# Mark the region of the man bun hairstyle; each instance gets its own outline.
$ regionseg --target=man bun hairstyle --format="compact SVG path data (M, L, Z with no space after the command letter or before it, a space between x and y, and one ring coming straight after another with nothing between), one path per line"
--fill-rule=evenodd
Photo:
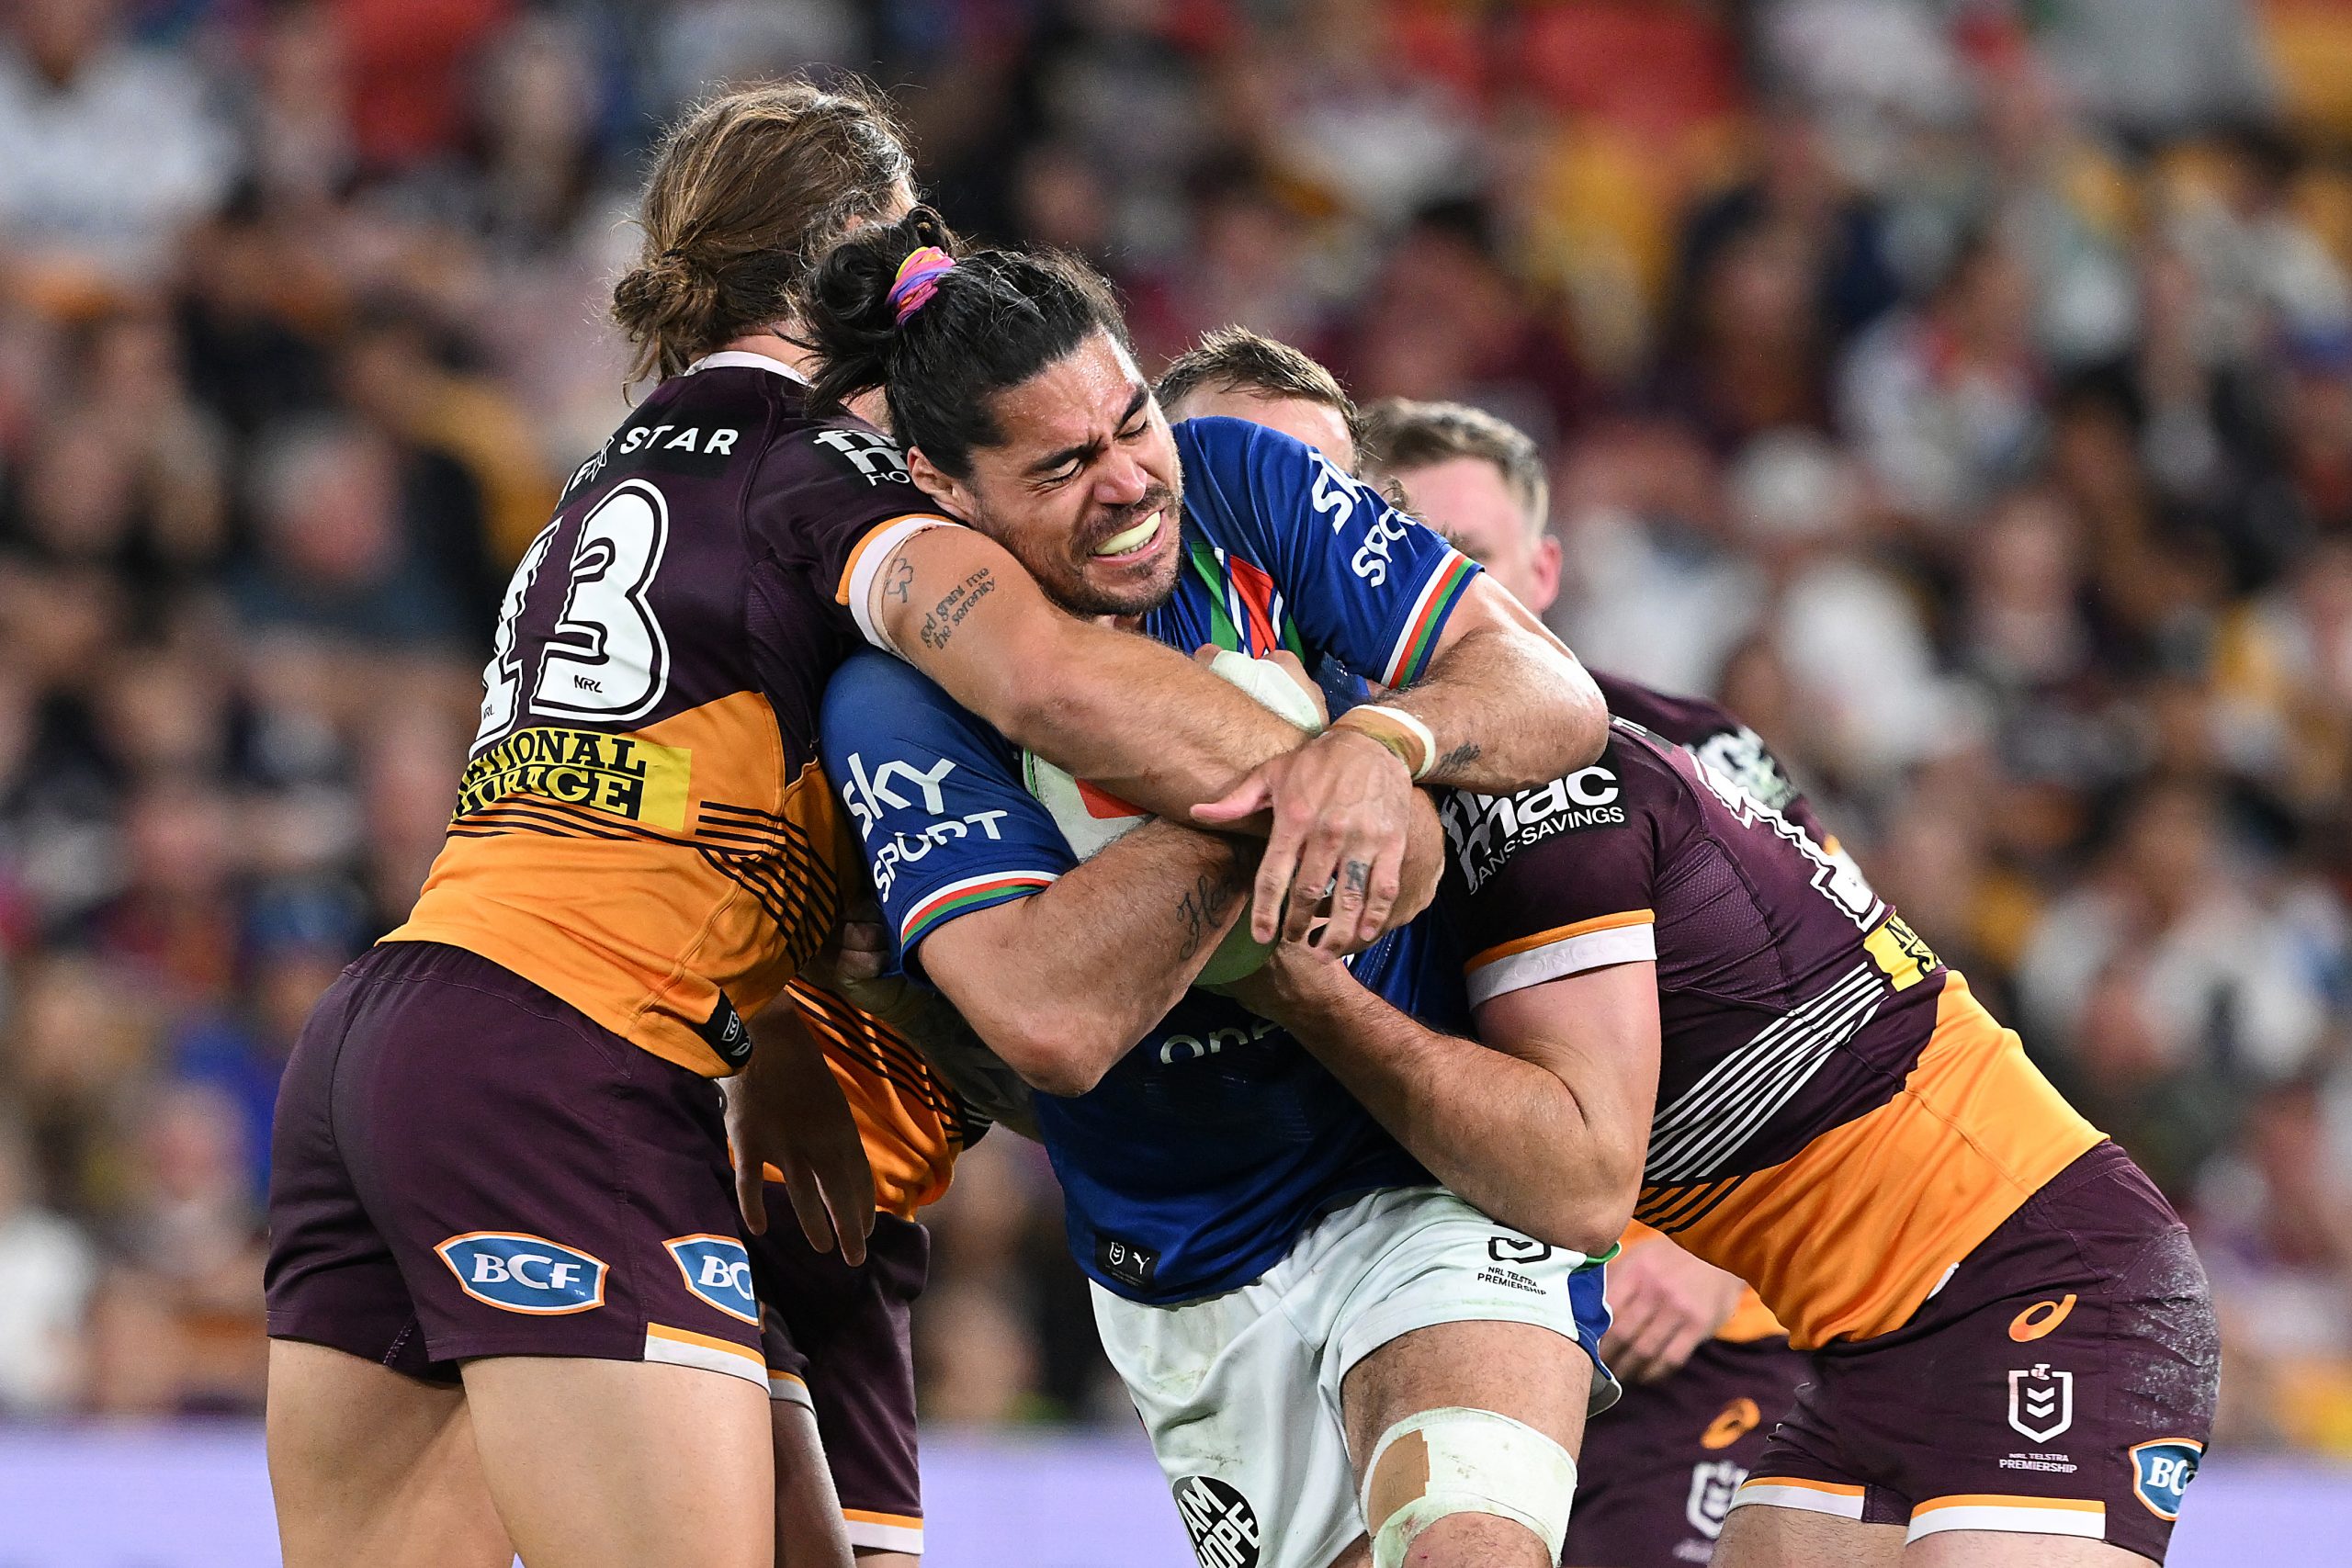
M1060 253L988 249L962 254L960 243L936 213L919 206L894 223L865 226L836 245L819 266L800 318L804 344L820 358L813 405L831 410L876 387L884 390L894 434L951 477L968 478L972 448L1000 446L1005 437L993 414L992 399L1066 356L1099 331L1127 345L1125 321L1107 283L1081 261ZM956 265L930 279L930 293L917 303L898 288L901 265L926 245L945 253Z
M1367 472L1392 480L1402 472L1464 457L1484 461L1498 468L1510 495L1522 510L1532 534L1542 535L1549 522L1549 478L1540 448L1532 438L1509 423L1483 410L1463 403L1386 398L1365 409L1364 466Z
M655 153L638 219L644 236L640 258L615 286L611 315L636 350L630 379L673 375L737 336L796 319L816 262L854 222L886 217L912 178L912 161L895 112L881 91L853 76L823 86L804 79L751 86L705 100L667 130Z
M1159 402L1171 414L1193 393L1211 389L1304 401L1329 408L1340 417L1351 439L1360 448L1364 441L1363 419L1359 408L1329 369L1295 347L1237 325L1219 328L1204 335L1197 345L1170 360L1161 372L1156 389Z

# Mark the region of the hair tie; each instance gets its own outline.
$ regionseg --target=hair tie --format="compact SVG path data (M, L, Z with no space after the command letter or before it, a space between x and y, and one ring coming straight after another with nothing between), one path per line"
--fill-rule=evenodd
M940 279L956 265L955 259L937 246L922 245L908 254L900 264L886 301L895 308L895 323L902 325L934 296Z

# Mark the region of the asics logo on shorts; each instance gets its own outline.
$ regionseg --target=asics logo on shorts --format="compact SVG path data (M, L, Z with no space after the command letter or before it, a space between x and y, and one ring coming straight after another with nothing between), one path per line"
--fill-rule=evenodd
M2037 1340L2055 1331L2072 1312L2077 1298L2071 1292L2059 1301L2039 1301L2018 1314L2009 1325L2008 1335L2013 1341L2022 1343Z
M751 1266L745 1246L736 1238L707 1235L695 1235L670 1239L663 1244L681 1270L688 1290L704 1303L741 1322L756 1325L760 1322L759 1308L751 1278Z
M473 1232L452 1236L435 1247L467 1295L502 1310L537 1315L558 1315L591 1311L605 1304L606 1262L584 1252L528 1233Z
M1700 1441L1703 1450L1715 1450L1730 1447L1761 1424L1761 1409L1754 1399L1743 1396L1730 1402L1702 1433Z

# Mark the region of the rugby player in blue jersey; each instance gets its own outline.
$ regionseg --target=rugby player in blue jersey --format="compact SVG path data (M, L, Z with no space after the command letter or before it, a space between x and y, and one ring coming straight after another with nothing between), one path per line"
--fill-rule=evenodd
M1671 1568L1709 1558L1733 1494L1762 1450L1770 1416L1790 1406L1809 1365L1751 1289L1637 1222L1607 1270L1612 1326L1603 1354L1627 1385L1627 1397L1588 1433L1564 1562L1612 1568ZM1345 468L1376 480L1533 610L1545 611L1558 593L1560 547L1545 531L1549 486L1533 440L1494 416L1463 405L1388 399L1361 411L1327 369L1293 347L1231 327L1212 333L1165 368L1156 389L1171 422L1211 414L1250 419L1316 446ZM1611 711L1643 723L1797 822L1834 854L1840 852L1759 736L1723 708L1594 671Z
M1144 824L1084 863L1023 780L1023 754L910 668L876 656L845 665L826 699L827 767L860 829L902 965L954 1001L985 1043L1038 1089L1035 1117L1064 1184L1072 1251L1095 1283L1099 1326L1148 1426L1202 1562L1319 1568L1334 1563L1533 1564L1557 1562L1587 1401L1611 1391L1589 1356L1604 1318L1586 1252L1605 1252L1630 1208L1640 1150L1624 1148L1592 1192L1534 1195L1564 1218L1543 1239L1495 1224L1446 1191L1292 1040L1232 1000L1188 988L1243 913L1252 858L1231 842L1166 821ZM1171 434L1125 349L1120 319L1098 280L1069 262L989 252L946 266L940 235L921 218L852 239L820 273L809 319L834 396L882 385L916 479L949 512L1001 542L1064 606L1175 645L1337 663L1396 691L1339 720L1419 778L1517 777L1536 767L1534 732L1566 706L1580 722L1588 679L1551 637L1453 550L1304 445L1239 421L1200 420ZM1459 1026L1458 962L1425 925L1375 942L1354 972L1399 1007ZM1374 908L1414 908L1428 893L1427 834L1392 886L1361 863L1334 865L1336 946L1361 935ZM1259 880L1252 934L1302 936L1314 909L1276 904L1291 866ZM934 604L918 636L952 640L965 599ZM1195 816L1233 821L1261 804L1247 789ZM1480 1086L1465 1078L1451 1111L1467 1113Z

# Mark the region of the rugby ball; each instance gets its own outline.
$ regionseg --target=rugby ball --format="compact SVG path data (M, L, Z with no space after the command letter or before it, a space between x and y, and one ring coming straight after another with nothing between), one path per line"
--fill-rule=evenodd
M1023 753L1024 781L1031 795L1046 807L1081 863L1150 819L1151 815L1074 776L1030 750ZM1210 665L1211 671L1309 734L1320 733L1326 726L1312 698L1279 664L1232 650L1221 650ZM1194 981L1197 986L1222 985L1246 976L1263 965L1272 948L1251 938L1246 912Z

